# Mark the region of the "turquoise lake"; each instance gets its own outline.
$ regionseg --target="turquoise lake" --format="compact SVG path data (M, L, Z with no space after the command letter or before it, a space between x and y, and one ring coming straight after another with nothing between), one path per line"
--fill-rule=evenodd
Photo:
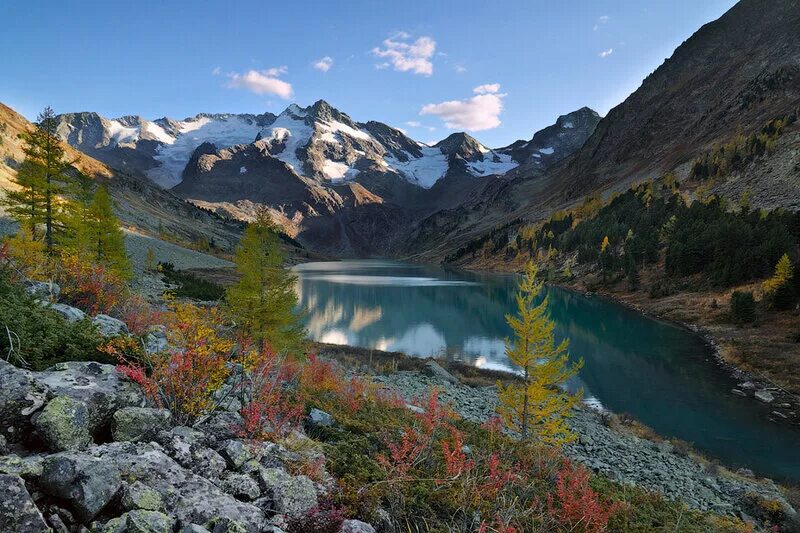
M772 478L800 482L800 430L768 421L769 406L730 393L738 383L714 361L713 353L702 338L683 328L650 318L608 300L549 287L549 307L558 339L569 337L571 355L584 358L585 364L570 388L583 387L585 402L618 413L629 413L664 437L679 437L729 467L746 467ZM408 353L420 357L433 356L459 360L487 369L513 370L504 352L504 339L510 332L503 315L515 311L516 276L445 270L438 267L374 260L343 261L310 263L297 266L299 300L306 313L305 321L310 337L317 341Z

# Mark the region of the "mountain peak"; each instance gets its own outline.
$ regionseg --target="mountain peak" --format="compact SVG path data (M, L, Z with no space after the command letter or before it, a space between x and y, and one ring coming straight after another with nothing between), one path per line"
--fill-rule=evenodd
M455 132L433 146L439 148L442 153L451 157L458 156L468 161L483 160L483 154L490 151L473 137L465 132Z

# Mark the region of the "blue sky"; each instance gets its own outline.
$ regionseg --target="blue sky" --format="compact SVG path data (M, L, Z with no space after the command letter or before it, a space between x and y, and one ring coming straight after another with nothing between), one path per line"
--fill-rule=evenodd
M3 31L0 35L0 100L31 119L48 103L58 112L93 110L109 118L133 113L152 119L164 116L181 119L199 112L280 112L292 101L304 106L322 98L359 121L378 120L406 130L411 137L423 141L439 140L453 131L467 129L488 146L502 146L552 123L557 116L586 105L603 114L621 101L680 44L703 24L716 19L734 4L734 0L625 1L621 0L405 1L229 2L102 1L62 2L4 0L0 5Z

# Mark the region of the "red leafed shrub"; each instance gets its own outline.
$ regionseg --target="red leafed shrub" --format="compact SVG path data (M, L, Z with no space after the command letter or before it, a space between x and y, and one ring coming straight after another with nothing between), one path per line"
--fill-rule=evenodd
M556 476L556 483L555 498L551 493L547 499L547 511L549 516L559 524L567 527L572 531L581 531L587 533L596 533L604 531L611 516L621 508L619 501L609 506L603 504L596 493L589 485L590 474L587 469L580 466L574 466L566 460Z
M243 419L241 426L236 429L242 438L257 439L284 436L299 425L304 411L304 404L295 401L286 394L285 387L297 379L298 369L267 347L253 354L254 360L244 374L236 392L243 398L244 403L240 413Z
M512 525L505 523L499 515L496 515L491 523L483 521L479 525L478 533L517 533L518 529Z
M109 314L115 306L121 302L125 294L126 290L124 281L112 272L102 266L89 263L74 255L64 255L61 259L58 281L61 287L61 296L67 302L93 315L100 313Z
M340 401L345 409L352 414L360 410L366 401L368 390L367 384L361 379L357 377L353 377L348 381L343 381L338 394Z
M144 335L150 327L163 323L164 318L161 312L156 309L143 298L138 295L131 295L119 304L116 310L116 314L128 327L131 332L135 335Z
M334 395L342 389L342 378L332 362L322 360L312 353L308 358L307 362L302 367L299 376L299 389L302 395L306 398L313 396L320 397L327 395Z
M463 433L455 428L449 427L452 443L445 440L442 441L442 452L445 463L447 475L454 478L473 469L475 462L467 458L464 448Z
M287 525L286 529L288 533L336 533L340 531L345 518L343 509L334 507L329 501L321 501L319 505L313 508L304 516L289 519Z

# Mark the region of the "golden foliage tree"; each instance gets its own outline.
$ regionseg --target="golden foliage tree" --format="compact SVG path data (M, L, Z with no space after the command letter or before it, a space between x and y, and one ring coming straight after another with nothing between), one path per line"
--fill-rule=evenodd
M500 406L498 410L506 425L526 438L533 434L545 444L558 445L571 441L575 437L565 423L571 409L580 399L582 393L571 394L562 388L567 380L575 375L583 365L582 359L577 362L569 362L568 339L556 344L553 331L555 324L549 317L547 296L538 305L536 301L543 288L543 282L537 280L537 267L530 261L516 297L517 315L507 315L506 320L514 332L514 338L506 340L506 353L510 360L522 369L524 380L523 384L500 385Z
M252 223L246 228L234 258L241 279L227 290L227 301L231 314L244 329L263 350L268 346L278 351L293 351L300 348L304 334L295 310L297 303L295 289L296 277L283 267L283 257L276 229L267 211L261 209Z
M794 268L788 254L785 253L779 260L775 267L775 271L772 277L766 280L763 284L763 289L766 294L770 294L774 293L779 289L783 287L793 278L794 272Z

